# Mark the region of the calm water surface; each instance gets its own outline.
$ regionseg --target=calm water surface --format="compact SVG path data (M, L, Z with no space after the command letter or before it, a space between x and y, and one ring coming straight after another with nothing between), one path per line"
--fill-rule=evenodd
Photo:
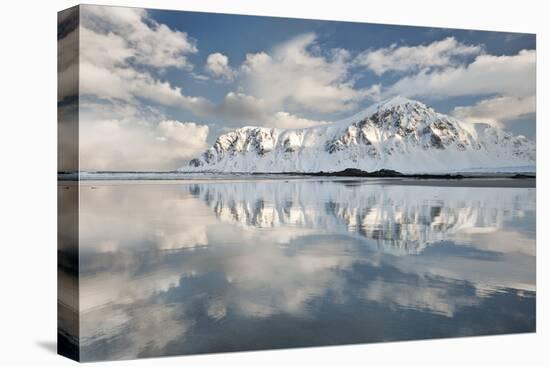
M80 321L81 359L86 360L118 359L185 354L326 345L525 332L535 331L535 188L480 187L395 185L390 181L289 179L215 182L101 182L80 184Z

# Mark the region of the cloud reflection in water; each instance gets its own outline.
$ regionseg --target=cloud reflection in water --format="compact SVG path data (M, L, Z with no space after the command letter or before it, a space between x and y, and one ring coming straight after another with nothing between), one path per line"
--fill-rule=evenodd
M436 187L304 180L235 182L98 185L96 190L84 185L81 194L81 334L83 358L87 360L301 346L533 331L535 322L535 189L525 188Z

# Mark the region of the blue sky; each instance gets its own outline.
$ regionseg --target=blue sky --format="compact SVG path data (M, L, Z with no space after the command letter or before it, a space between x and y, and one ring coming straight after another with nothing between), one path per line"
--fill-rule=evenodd
M398 94L422 101L440 111L472 123L487 123L535 138L535 35L525 34L265 17L111 7L83 6L81 10L81 84L83 123L90 122L88 132L122 136L110 144L128 143L152 146L145 154L159 156L173 164L183 156L190 156L214 141L224 131L247 125L287 128L301 128L334 121L348 116L378 101ZM102 143L100 137L90 140L90 148L98 148ZM101 167L112 158L105 157L102 162L96 160L89 165ZM117 151L119 161L129 160L133 156ZM151 160L149 167L162 167ZM187 142L191 148L185 149L180 145ZM172 157L170 152L175 150L179 156Z
M534 50L536 46L536 37L532 34L405 26L317 20L207 13L158 10L149 10L150 17L170 27L187 33L192 37L200 41L199 52L189 58L193 63L201 65L209 54L217 52L224 53L236 66L245 61L246 54L271 50L279 44L302 34L312 32L316 34L318 44L325 49L344 48L356 54L368 49L379 49L394 44L401 46L427 45L452 36L460 43L472 45L482 45L486 53L494 55L514 55L524 49ZM214 86L209 83L201 83L189 75L175 71L166 75L167 79L178 85L186 86L188 90L196 91L196 94L207 96L214 100L221 99L235 87L235 83ZM440 112L449 113L454 107L473 103L484 98L483 94L459 96L451 98L422 98L423 102L428 103ZM401 75L387 73L381 76L364 70L353 70L362 76L355 85L360 88L375 83L389 85L397 80ZM523 116L521 125L533 125L529 126L510 126L533 138L534 132L534 117ZM357 108L367 107L371 101L366 101ZM338 117L338 113L329 115Z
M191 57L192 61L199 65L203 64L209 53L220 52L228 56L231 61L238 65L244 61L247 53L266 51L298 35L312 32L317 35L319 45L326 49L343 48L357 53L370 48L377 49L387 47L392 44L403 46L425 45L449 37L454 37L457 41L467 44L482 45L487 53L497 55L513 55L524 49L536 49L536 35L529 34L421 27L301 19L206 13L158 10L149 10L150 17L170 27L187 33L192 37L200 41L199 52ZM369 71L361 83L378 82L377 78ZM169 77L184 83L189 81L185 76L175 73ZM387 84L396 79L396 75L383 75L382 82ZM205 93L214 93L221 91L203 87Z

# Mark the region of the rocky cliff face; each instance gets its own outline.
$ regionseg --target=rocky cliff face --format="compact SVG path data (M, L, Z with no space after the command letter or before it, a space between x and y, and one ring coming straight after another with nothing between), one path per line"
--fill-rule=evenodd
M212 147L183 167L182 171L255 172L301 172L338 171L347 168L356 168L368 171L391 169L406 173L416 173L450 171L485 168L489 170L513 166L535 166L535 144L522 136L515 136L502 130L486 125L469 124L440 113L420 102L398 97L372 106L350 118L332 124L304 129L279 129L259 127L244 127L220 136Z

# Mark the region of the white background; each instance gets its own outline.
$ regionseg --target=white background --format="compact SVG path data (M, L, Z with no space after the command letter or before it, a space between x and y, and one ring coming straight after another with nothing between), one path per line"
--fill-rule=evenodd
M56 11L78 4L73 1L54 0L36 1L3 1L0 13L0 97L0 206L1 210L0 227L0 318L0 366L20 365L69 365L74 363L55 354L56 327L56 18ZM536 334L332 347L154 359L118 362L116 366L211 366L224 365L253 366L308 365L327 366L349 364L447 366L481 365L512 366L548 365L550 357L546 350L550 344L549 332L548 271L548 161L542 158L549 157L548 101L548 41L550 29L545 1L509 1L456 0L452 1L394 0L381 1L351 0L316 1L298 0L158 0L118 1L94 1L99 4L126 5L161 8L325 19L537 33L537 173L538 177L537 204L537 330ZM93 366L103 366L111 363L98 363Z

